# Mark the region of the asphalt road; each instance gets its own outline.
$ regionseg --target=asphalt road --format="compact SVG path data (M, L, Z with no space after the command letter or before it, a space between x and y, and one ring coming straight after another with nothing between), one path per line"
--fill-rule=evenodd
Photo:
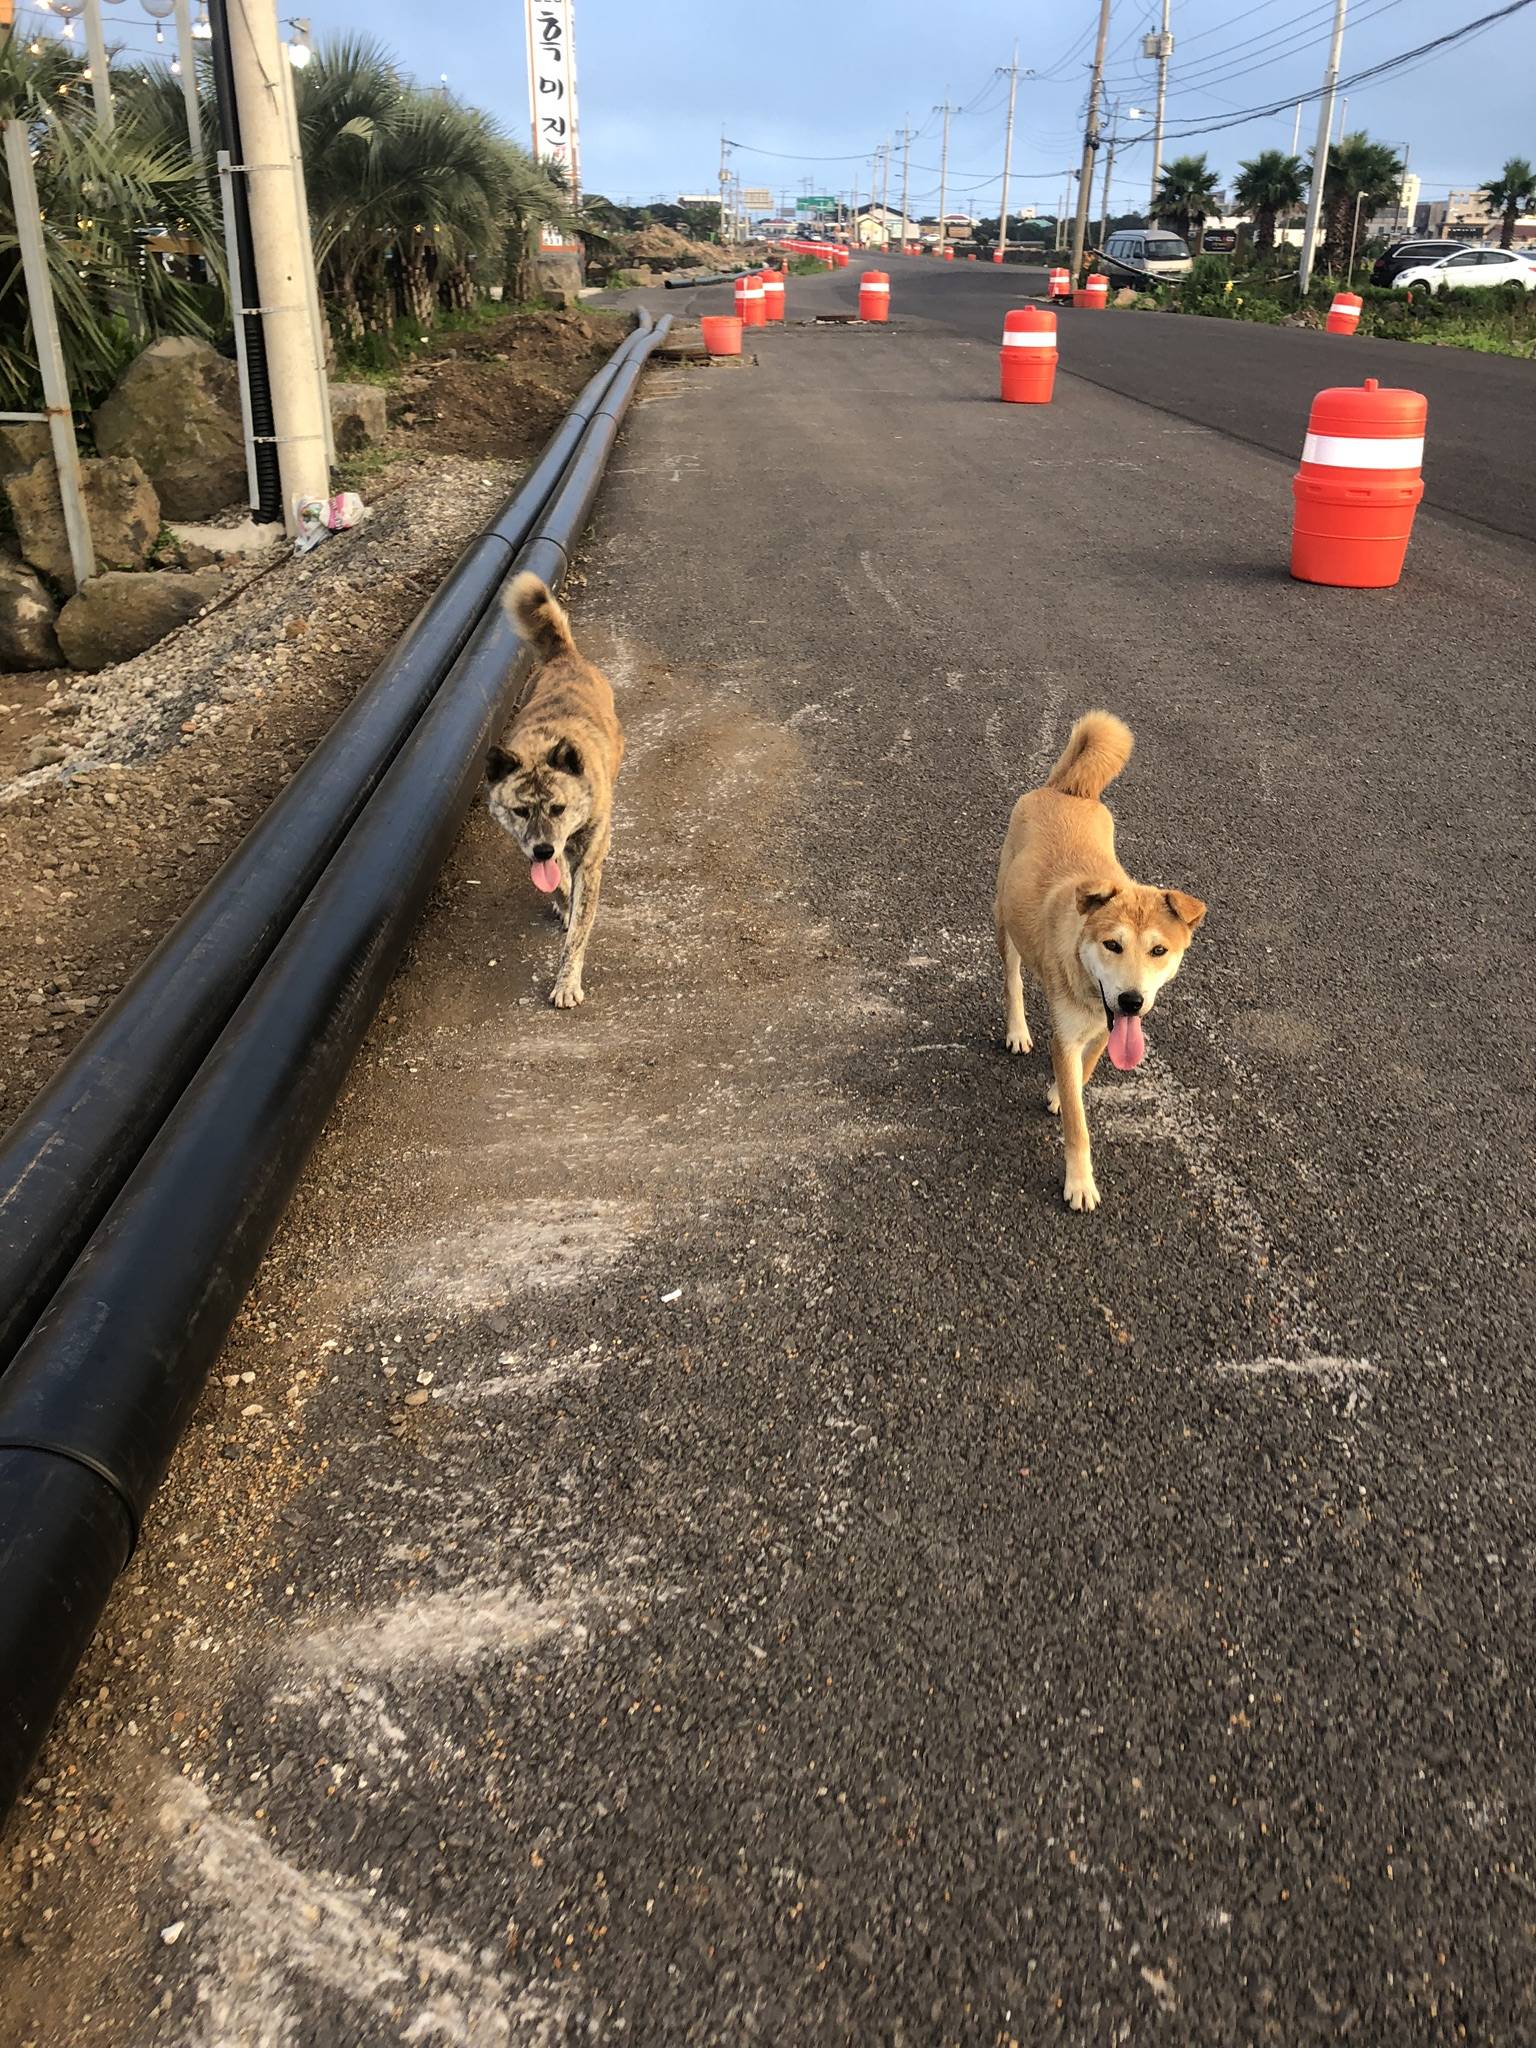
M982 302L995 281L902 277L889 330L795 327L758 338L755 366L658 378L627 428L572 602L580 635L613 676L632 749L582 1012L542 1008L553 942L483 819L473 826L254 1301L230 1371L251 1370L188 1453L103 1647L109 1660L164 1603L205 1607L209 1662L114 1681L115 1842L135 1905L52 1878L56 1915L6 1987L17 2042L62 1980L111 1997L115 2042L1111 2043L1516 2042L1536 2036L1536 1762L1529 895L1519 863L1532 812L1529 546L1426 510L1396 592L1328 592L1288 581L1289 459L1074 375L1045 410L997 405L995 339L923 310L942 289ZM1006 811L1093 702L1127 716L1139 747L1112 799L1131 871L1208 899L1209 923L1148 1023L1149 1063L1089 1091L1101 1210L1067 1214L1043 1056L1006 1057L987 904ZM1100 327L1226 349L1238 332L1121 317ZM301 1360L315 1362L279 1443L258 1415ZM846 302L847 280L794 281L795 314ZM255 1474L284 1505L256 1527L239 1481ZM1263 336L1295 352L1300 389L1323 357L1308 336ZM190 1717L166 1740L161 1692Z
M1428 503L1529 541L1536 537L1536 376L1525 360L1392 341L1342 337L1243 323L1160 315L1090 314L1064 308L1058 315L1063 368L1068 374L1293 460L1298 457L1312 397L1329 384L1376 379L1424 392L1430 405L1424 470ZM893 280L893 303L902 314L998 346L1006 307L1045 290L1044 271L893 257L883 261ZM842 287L853 304L852 267Z

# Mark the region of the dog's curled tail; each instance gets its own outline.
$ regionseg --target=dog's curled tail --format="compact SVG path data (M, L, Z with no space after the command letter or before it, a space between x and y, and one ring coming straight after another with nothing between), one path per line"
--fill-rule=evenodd
M517 575L504 590L503 601L507 615L519 635L533 646L542 659L548 661L563 653L574 652L574 642L566 613L540 577L527 571Z
M1063 794L1096 800L1125 767L1135 743L1130 729L1121 719L1103 710L1089 710L1075 722L1065 748L1046 779L1046 787Z

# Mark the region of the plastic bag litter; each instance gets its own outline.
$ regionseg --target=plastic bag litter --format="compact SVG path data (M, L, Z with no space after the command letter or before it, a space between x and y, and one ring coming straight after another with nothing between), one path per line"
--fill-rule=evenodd
M299 531L294 543L294 553L299 556L311 550L332 532L354 526L370 516L369 509L355 492L339 492L325 499L312 498L296 501L295 512Z

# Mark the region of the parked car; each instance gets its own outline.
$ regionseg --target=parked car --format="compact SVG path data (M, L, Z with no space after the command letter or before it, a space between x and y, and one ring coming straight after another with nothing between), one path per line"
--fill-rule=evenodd
M1457 253L1401 271L1394 280L1394 287L1419 287L1434 291L1468 287L1494 286L1512 282L1522 285L1527 291L1536 290L1536 260L1511 250L1476 247L1460 249Z
M1185 276L1191 268L1191 253L1183 239L1166 231L1144 229L1119 231L1108 237L1102 253L1103 270L1113 282L1136 285L1145 283L1148 275L1157 279L1172 280Z
M1409 268L1427 266L1440 258L1468 248L1464 240L1415 238L1399 240L1391 245L1375 262L1370 273L1370 282L1377 287L1389 287L1395 283L1400 273Z

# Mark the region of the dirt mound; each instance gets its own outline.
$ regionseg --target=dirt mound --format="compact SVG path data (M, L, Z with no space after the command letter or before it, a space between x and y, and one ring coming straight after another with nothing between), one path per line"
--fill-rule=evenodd
M562 418L579 386L603 363L627 331L628 322L609 316L576 312L513 313L492 324L440 336L391 394L390 411L401 440L412 452L512 458L534 454Z
M715 264L719 251L689 238L661 223L654 223L629 235L617 238L622 246L624 260L633 263L647 263L670 267L686 267Z

